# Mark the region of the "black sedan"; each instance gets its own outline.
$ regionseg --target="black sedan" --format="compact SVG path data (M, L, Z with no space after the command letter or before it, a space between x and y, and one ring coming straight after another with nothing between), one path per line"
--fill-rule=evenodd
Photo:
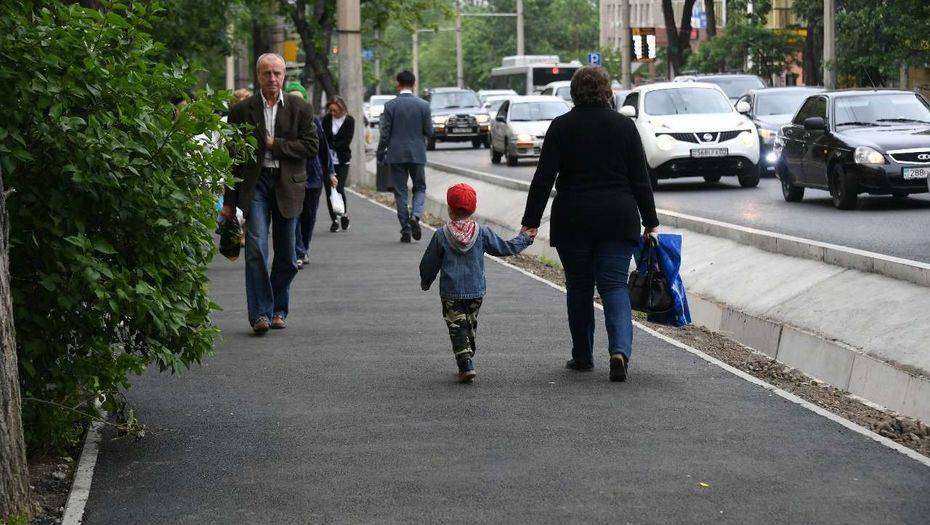
M775 138L779 130L785 125L791 122L792 118L805 100L810 96L825 91L821 88L813 87L781 87L777 88L752 89L737 101L736 106L737 110L747 115L755 123L760 139L760 159L759 164L760 176L774 175L777 157L773 150Z
M779 155L776 173L781 182L784 198L790 202L801 201L806 187L830 191L835 207L841 209L855 209L859 194L906 196L911 194L928 192L928 176L930 172L930 103L921 95L910 91L875 89L857 89L822 93L807 98L790 123L783 128L776 140L776 151Z

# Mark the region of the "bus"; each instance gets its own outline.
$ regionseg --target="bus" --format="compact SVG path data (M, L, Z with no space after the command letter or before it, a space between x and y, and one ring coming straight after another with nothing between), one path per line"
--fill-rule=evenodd
M491 72L490 89L511 89L522 95L530 95L537 94L549 83L562 80L570 80L575 71L582 66L577 60L567 63L561 63L557 55L525 55L504 57L500 67L493 68Z

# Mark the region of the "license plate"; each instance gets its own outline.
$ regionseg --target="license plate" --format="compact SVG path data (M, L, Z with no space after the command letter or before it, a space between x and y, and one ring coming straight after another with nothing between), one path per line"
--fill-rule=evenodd
M698 149L690 149L691 157L696 158L719 157L728 156L728 148L700 148Z
M926 179L930 176L930 167L914 167L912 168L903 168L903 177L905 180Z
M471 128L454 128L451 130L453 134L454 133L462 134L466 133L470 133L472 132Z

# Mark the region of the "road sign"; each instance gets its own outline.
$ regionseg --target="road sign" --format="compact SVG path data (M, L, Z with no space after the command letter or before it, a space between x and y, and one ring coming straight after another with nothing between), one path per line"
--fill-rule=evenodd
M364 48L361 53L363 61L370 62L374 59L374 52L372 49L368 48Z
M598 65L598 66L602 64L602 55L598 52L592 52L588 54L588 63L592 65Z

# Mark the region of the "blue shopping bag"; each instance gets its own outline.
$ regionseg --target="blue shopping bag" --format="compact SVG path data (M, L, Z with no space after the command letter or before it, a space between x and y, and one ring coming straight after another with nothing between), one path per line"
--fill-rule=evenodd
M685 288L680 275L682 239L681 235L673 234L658 234L655 249L655 258L666 277L671 292L674 299L674 307L668 312L661 314L651 314L646 318L651 322L679 327L692 323ZM638 265L642 257L642 253L646 246L641 240L636 250L636 260Z

